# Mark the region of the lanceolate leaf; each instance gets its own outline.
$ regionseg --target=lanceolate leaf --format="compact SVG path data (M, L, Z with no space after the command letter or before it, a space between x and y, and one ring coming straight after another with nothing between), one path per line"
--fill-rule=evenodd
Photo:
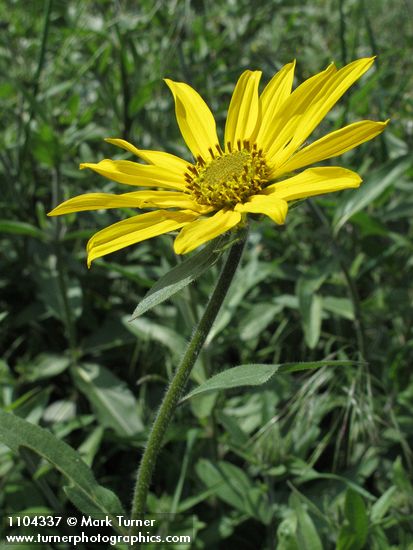
M223 245L225 244L225 238L220 238L212 241L204 248L199 252L191 256L175 267L158 280L145 296L134 311L131 320L135 319L150 309L169 298L183 288L191 283L217 262L222 252Z
M95 479L92 472L82 459L76 450L57 438L50 432L23 419L0 410L0 441L18 454L20 447L27 448L49 461L53 466L65 476L70 483L70 487L66 488L67 495L74 504L84 513L92 515L106 515L111 516L124 515L121 503L116 495L109 490L99 485ZM118 525L115 520L112 525Z
M362 550L365 546L368 534L368 519L364 502L361 496L349 488L346 493L345 504L345 514L347 522L342 527L340 531L336 548L339 550Z
M289 373L299 371L319 368L325 366L352 366L360 364L354 361L340 360L331 361L305 362L277 364L256 364L242 365L228 369L215 375L200 385L184 397L182 401L186 400L203 393L241 387L249 387L259 386L266 383L276 374Z
M322 316L322 297L316 292L320 287L327 276L327 272L321 273L316 272L300 277L297 282L296 293L297 293L302 325L307 346L312 349L316 347L320 336Z
M370 519L372 523L379 522L385 515L391 506L397 502L397 487L393 485L372 505L370 513Z
M0 233L6 233L27 236L36 238L40 239L44 239L45 235L42 230L37 227L25 222L14 220L0 220Z

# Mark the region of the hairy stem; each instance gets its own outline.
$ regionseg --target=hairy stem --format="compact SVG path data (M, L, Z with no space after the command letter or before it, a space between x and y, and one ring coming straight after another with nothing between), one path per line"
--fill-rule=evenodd
M242 237L232 245L214 291L208 303L204 313L196 328L180 365L176 371L165 394L150 432L147 444L138 469L132 505L131 519L135 519L143 516L145 512L147 496L152 476L162 444L163 438L182 394L191 371L223 302L234 276L242 254L246 237L246 230Z

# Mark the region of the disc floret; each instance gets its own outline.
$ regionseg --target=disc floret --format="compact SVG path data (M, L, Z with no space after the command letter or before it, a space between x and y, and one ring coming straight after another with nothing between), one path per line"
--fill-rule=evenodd
M233 150L228 143L228 152L224 153L218 144L216 148L217 154L210 148L211 158L207 163L202 157L198 157L196 164L189 166L185 177L187 185L187 190L198 204L211 206L217 209L224 208L231 208L240 203L244 203L249 197L260 192L268 181L269 170L262 152L254 144L251 148L247 141L242 145L238 142L238 150Z

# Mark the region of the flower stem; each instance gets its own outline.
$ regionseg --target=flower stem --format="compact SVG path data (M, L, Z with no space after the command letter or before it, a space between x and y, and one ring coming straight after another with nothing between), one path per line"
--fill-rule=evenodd
M210 298L204 313L197 326L180 365L176 371L165 394L150 432L147 444L138 469L132 505L131 518L136 519L141 517L145 514L147 496L152 476L161 447L163 438L171 420L178 402L181 397L191 371L223 302L234 276L242 255L247 233L245 229L239 239L232 245L214 291Z

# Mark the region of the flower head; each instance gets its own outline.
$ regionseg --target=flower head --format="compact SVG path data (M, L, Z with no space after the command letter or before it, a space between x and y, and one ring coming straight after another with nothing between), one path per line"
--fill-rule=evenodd
M260 95L258 90L261 72L247 70L239 77L229 105L223 145L218 138L215 120L208 106L197 92L187 84L165 79L174 97L177 121L183 137L194 158L192 163L166 152L141 150L121 139L106 139L110 143L135 154L144 163L125 160L103 160L98 163L83 163L80 168L89 168L113 181L146 189L122 194L90 193L69 199L50 212L51 216L86 210L122 207L153 210L118 222L96 233L87 244L88 266L95 259L130 245L171 231L180 230L174 242L175 253L184 254L244 222L249 213L267 215L277 224L284 224L290 201L359 186L362 180L357 173L341 167L325 167L309 168L294 175L294 172L314 163L339 155L380 134L388 123L367 120L356 122L304 146L306 140L332 107L355 81L370 68L375 58L364 58L355 61L338 70L333 64L292 90L295 63L286 64L271 80Z

